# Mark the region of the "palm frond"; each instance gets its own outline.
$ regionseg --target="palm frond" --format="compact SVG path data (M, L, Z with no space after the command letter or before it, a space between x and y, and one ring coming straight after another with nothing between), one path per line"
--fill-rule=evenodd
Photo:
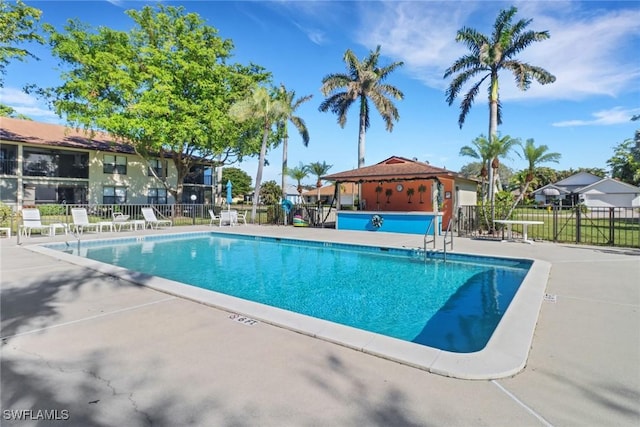
M459 127L462 128L467 115L471 108L471 107L483 81L488 77L486 76L471 87L461 102L460 107L460 113L458 121Z

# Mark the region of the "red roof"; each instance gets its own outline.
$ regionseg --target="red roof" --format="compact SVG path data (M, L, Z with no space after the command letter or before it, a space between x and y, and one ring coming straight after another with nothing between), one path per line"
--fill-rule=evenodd
M461 175L443 168L432 166L430 164L397 156L393 156L377 164L334 174L323 176L322 179L331 181L346 182L401 181L416 179L432 179L436 177L464 178Z
M114 142L114 138L102 132L96 132L93 134L79 130L60 125L39 122L5 117L0 117L0 140L20 142L42 145L74 148L89 149L133 154L135 150L130 146L125 144Z

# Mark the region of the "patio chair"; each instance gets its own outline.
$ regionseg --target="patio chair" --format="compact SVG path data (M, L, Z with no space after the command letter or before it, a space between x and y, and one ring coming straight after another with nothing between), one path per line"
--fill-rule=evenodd
M219 224L221 228L222 225L226 225L233 226L237 225L238 214L236 210L222 210L220 213L220 219Z
M121 230L123 226L128 227L133 230L135 224L131 221L129 221L130 216L124 214L120 212L113 212L112 215L113 220L112 222L117 231L121 231Z
M242 213L238 212L237 217L237 222L238 224L241 220L243 224L246 225L246 221L247 211L243 211Z
M28 208L22 210L22 224L20 228L19 232L26 237L30 237L32 230L40 230L41 234L49 236L51 235L51 227L48 225L43 225L41 222L41 218L39 210L34 208Z
M72 208L73 230L76 233L82 234L85 229L94 229L97 233L101 227L99 223L90 223L88 216L87 210L84 208Z
M219 224L220 220L221 220L219 215L216 215L212 209L209 209L208 211L211 219L210 224L211 227L214 223L214 222L218 222Z
M148 208L142 208L141 210L145 220L148 227L154 229L152 228L158 229L158 227L168 225L169 227L172 226L172 221L167 219L157 219L153 208Z

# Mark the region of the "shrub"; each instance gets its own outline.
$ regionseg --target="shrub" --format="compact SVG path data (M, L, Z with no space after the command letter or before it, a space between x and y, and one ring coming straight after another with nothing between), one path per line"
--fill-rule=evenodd
M9 222L10 218L14 215L12 208L0 202L0 224L4 225Z
M66 206L57 204L48 204L46 205L39 205L38 208L40 211L41 216L58 216L66 214Z

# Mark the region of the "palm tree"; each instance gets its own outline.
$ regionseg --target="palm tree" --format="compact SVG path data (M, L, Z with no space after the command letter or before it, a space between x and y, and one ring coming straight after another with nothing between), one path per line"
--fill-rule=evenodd
M487 196L486 184L485 180L487 179L488 175L490 155L489 146L489 142L483 134L474 139L471 146L464 146L460 149L459 156L465 156L480 160L482 166L480 171L481 183L481 198L483 205L486 200Z
M286 115L280 123L283 141L282 168L282 195L283 201L286 197L286 173L288 165L288 125L289 120L296 128L301 135L305 148L308 144L310 139L308 130L303 119L295 115L295 113L299 106L311 99L313 95L308 95L295 100L295 91L287 91L284 85L281 85L279 94L286 108Z
M533 21L521 19L513 25L512 20L517 11L516 6L506 10L502 10L495 21L491 38L471 28L464 27L457 32L456 41L464 43L469 49L470 53L456 60L452 66L445 71L444 78L457 74L446 91L446 100L450 106L471 78L480 75L480 80L473 84L464 97L460 105L460 113L458 123L461 128L477 94L483 82L489 79L489 136L492 140L497 134L497 126L502 123L499 93L498 75L501 70L511 71L515 77L519 89L524 91L528 89L533 78L541 84L546 84L555 82L555 77L543 68L519 61L514 57L533 42L546 40L550 37L548 31L535 32L530 30L526 31L527 26Z
M561 154L556 152L548 152L548 146L545 145L535 146L534 139L528 139L524 145L520 144L522 148L522 155L518 154L521 158L527 159L528 167L526 173L524 187L505 218L510 218L511 215L516 206L522 199L532 181L534 180L537 167L542 163L551 162L558 163L561 157Z
M495 198L495 193L502 190L502 185L499 176L498 171L500 167L500 157L507 157L512 148L516 145L520 145L520 140L516 138L513 138L508 135L502 137L495 135L489 143L488 149L491 161L491 167L489 170L489 182L492 184L490 188L490 199L492 203Z
M257 213L263 169L265 161L268 139L273 130L273 125L283 120L287 113L287 106L278 98L276 93L270 93L265 87L257 86L248 97L233 104L229 112L230 116L241 122L254 120L263 129L263 137L259 155L258 167L256 176L252 212L252 222L255 222L255 218Z
M285 171L286 175L297 181L297 190L300 196L301 196L303 189L301 181L307 177L309 173L309 167L300 163L298 167L290 168Z
M331 169L332 165L328 165L324 160L322 163L318 162L309 163L308 168L309 172L317 176L317 181L316 185L318 193L318 205L320 202L320 189L322 185L321 177L327 173Z
M329 74L322 79L321 93L327 97L318 108L322 112L330 111L338 115L338 124L344 128L347 120L347 112L354 103L359 100L358 168L363 167L365 163L365 135L370 123L369 111L370 111L369 101L371 101L385 122L387 131L391 132L395 121L399 120L398 110L391 100L401 100L405 97L402 92L394 86L383 83L390 73L404 64L401 62L396 62L384 67L379 67L380 45L374 51L370 51L369 56L361 62L349 48L345 53L343 59L347 66L347 73Z

